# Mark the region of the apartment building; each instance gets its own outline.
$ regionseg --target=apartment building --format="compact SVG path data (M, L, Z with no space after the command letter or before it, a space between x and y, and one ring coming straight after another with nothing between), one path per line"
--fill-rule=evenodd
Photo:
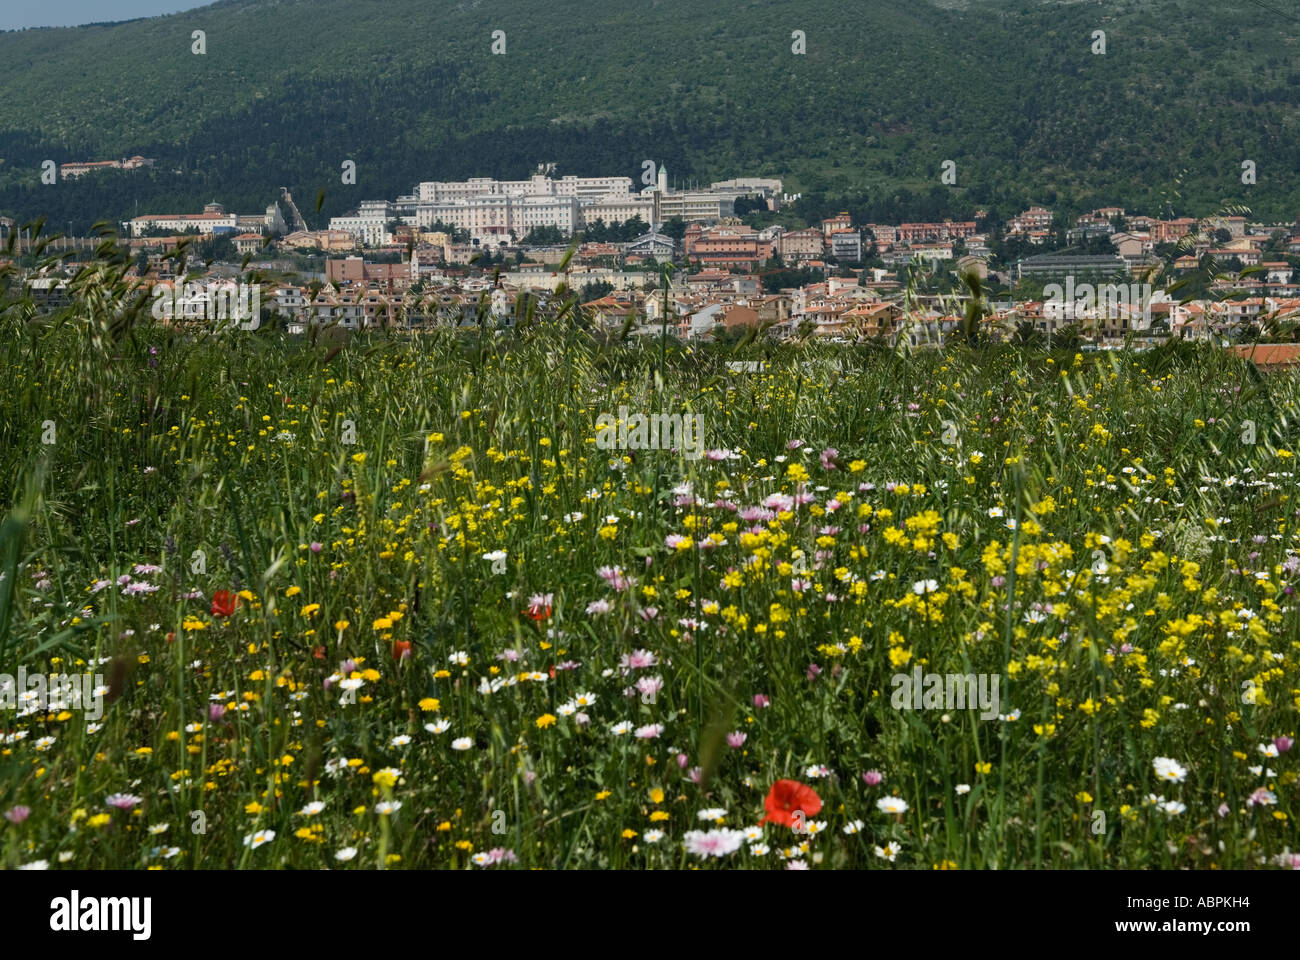
M896 226L884 224L868 223L863 226L862 231L865 238L864 245L869 243L873 252L881 252L898 241L898 230Z
M881 255L881 259L888 265L894 266L927 260L936 262L949 260L953 259L953 248L951 243L942 243L924 244L918 243L908 247L900 247Z
M1289 263L1282 261L1271 261L1260 264L1266 274L1266 284L1290 284L1292 269Z
M760 240L755 230L742 225L723 225L707 228L694 224L687 228L685 236L685 250L688 258L709 267L732 267L748 270L755 270L760 263L771 255L771 245Z
M825 241L823 233L818 228L809 228L801 230L787 231L778 236L775 241L775 249L786 261L797 262L820 257L824 254Z
M326 276L330 283L336 284L372 281L395 284L416 279L415 272L419 267L410 263L384 264L366 262L362 257L352 256L347 258L327 259L326 264Z
M551 226L568 236L581 226L581 205L577 196L541 196L510 198L507 212L509 224L508 232L513 232L520 238L524 237L535 227Z
M1233 246L1212 249L1207 252L1218 261L1226 261L1234 258L1240 261L1243 267L1251 267L1259 265L1262 259L1261 255L1258 250L1241 248Z
M1045 231L1050 229L1052 223L1053 215L1051 210L1038 206L1033 206L1007 221L1006 229L1007 235L1026 234L1036 231Z
M975 221L965 221L957 222L946 220L941 223L903 223L897 227L895 241L906 244L964 239L975 235L977 230Z
M830 237L831 254L833 258L843 263L846 262L850 263L859 262L863 259L863 247L860 232L852 230L844 229L833 232Z
M1176 242L1193 231L1195 227L1195 221L1191 218L1178 218L1169 221L1156 220L1151 223L1150 234L1153 244L1170 243Z
M1024 259L1013 265L1012 272L1015 279L1026 278L1047 281L1071 276L1082 279L1095 278L1109 278L1116 275L1128 275L1128 265L1120 255L1043 254Z
M839 212L833 217L823 219L820 224L821 230L826 241L829 242L832 235L838 231L851 229L852 225L850 215L846 212Z
M367 245L378 246L388 243L391 239L387 225L396 218L392 203L384 200L363 201L358 210L346 216L331 218L329 229L347 232L360 242Z
M1243 216L1229 216L1225 217L1213 217L1206 221L1205 227L1211 230L1226 229L1234 239L1246 236L1247 218Z
M638 217L648 224L655 222L655 203L652 197L635 194L622 194L615 192L580 206L580 222L583 227L592 224L599 220L607 224L619 223Z
M777 201L783 194L783 182L778 179L752 178L734 178L728 180L715 182L710 185L710 190L733 192L742 195L758 196L764 199L770 209L775 209Z
M652 193L654 200L654 222L660 223L678 216L686 222L713 221L734 217L736 195L729 193L716 193L709 191L687 191L675 193L667 193L657 190Z

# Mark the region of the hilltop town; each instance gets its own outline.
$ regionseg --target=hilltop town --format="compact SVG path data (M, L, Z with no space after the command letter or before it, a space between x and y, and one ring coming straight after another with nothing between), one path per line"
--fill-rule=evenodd
M250 264L272 273L281 281L264 286L262 306L295 333L317 324L356 329L377 325L474 324L485 315L509 325L523 297L547 306L561 287L577 293L586 320L639 333L668 333L684 339L727 337L757 327L771 337L811 336L840 340L907 338L914 346L941 345L961 324L967 302L978 299L980 325L990 339L1064 338L1100 346L1141 345L1167 337L1257 340L1300 312L1300 223L1261 223L1242 215L1162 219L1119 207L1103 207L1069 218L1035 205L1003 220L986 210L972 210L969 219L897 223L855 222L846 211L802 226L789 222L793 196L778 179L740 178L701 185L672 186L667 169L647 161L644 187L636 191L631 177L554 177L548 164L524 180L425 181L397 199L363 201L350 213L311 230L288 189L261 213L240 215L214 201L196 213L147 213L122 223L122 235L135 260L131 273L147 288L186 280L230 278ZM61 272L29 275L26 282L39 308L59 305L75 260ZM16 229L11 221L0 221L0 234ZM74 175L93 171L95 164L81 164Z

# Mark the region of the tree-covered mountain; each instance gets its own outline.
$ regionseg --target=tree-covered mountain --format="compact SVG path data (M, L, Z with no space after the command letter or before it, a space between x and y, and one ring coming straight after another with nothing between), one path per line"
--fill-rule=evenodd
M22 220L44 214L55 228L81 230L94 218L193 210L213 198L240 212L259 212L288 185L313 227L367 199L407 194L418 180L525 176L547 161L561 173L641 176L645 159L666 163L674 183L753 175L783 177L788 189L823 198L856 197L869 209L915 216L1043 202L1071 210L1113 203L1154 213L1207 213L1226 202L1248 204L1260 217L1291 220L1299 210L1300 5L1291 0L1107 0L1103 3L1044 0L656 0L604 4L578 0L225 0L190 12L123 23L0 33L0 213ZM159 158L153 171L109 172L45 186L40 181L41 162L114 159L136 154ZM344 160L357 162L357 185L340 182ZM955 162L956 187L939 182L945 160ZM1256 164L1257 184L1241 183L1245 159ZM193 32L202 30L207 52L195 54ZM1096 53L1098 29L1105 32L1105 54Z

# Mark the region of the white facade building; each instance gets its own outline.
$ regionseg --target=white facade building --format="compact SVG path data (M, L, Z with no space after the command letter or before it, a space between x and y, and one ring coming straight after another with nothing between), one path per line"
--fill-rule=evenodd
M529 196L485 195L456 201L422 202L417 206L416 225L424 230L439 222L468 232L475 238L493 237L504 238L513 232L520 239L536 227L555 227L565 234L571 234L580 226L581 208L578 198L547 195Z
M620 223L638 216L648 225L652 225L655 211L653 198L641 195L611 193L591 203L584 205L581 210L582 225L589 225L601 220L608 225Z
M416 190L418 201L438 203L473 199L486 196L574 197L585 202L594 200L611 193L631 194L632 184L631 177L586 177L566 176L557 180L538 174L526 180L502 181L491 178L474 178L464 181L443 182L429 181L418 184Z
M372 246L380 246L391 242L391 235L388 230L388 224L395 218L393 206L389 201L382 200L363 201L357 212L345 216L331 218L329 229L347 232L360 242Z
M140 237L151 228L169 231L179 234L195 228L200 235L208 235L237 232L238 215L213 212L206 212L202 214L163 215L136 217L127 223L132 237Z

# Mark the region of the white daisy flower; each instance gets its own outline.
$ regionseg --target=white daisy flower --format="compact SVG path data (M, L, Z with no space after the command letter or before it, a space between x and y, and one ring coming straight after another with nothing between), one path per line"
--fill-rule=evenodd
M901 814L906 812L910 808L906 801L897 797L889 796L880 798L877 802L877 807L880 812L890 814Z
M1156 777L1162 781L1183 782L1188 770L1171 758L1163 757L1157 757L1152 761Z

